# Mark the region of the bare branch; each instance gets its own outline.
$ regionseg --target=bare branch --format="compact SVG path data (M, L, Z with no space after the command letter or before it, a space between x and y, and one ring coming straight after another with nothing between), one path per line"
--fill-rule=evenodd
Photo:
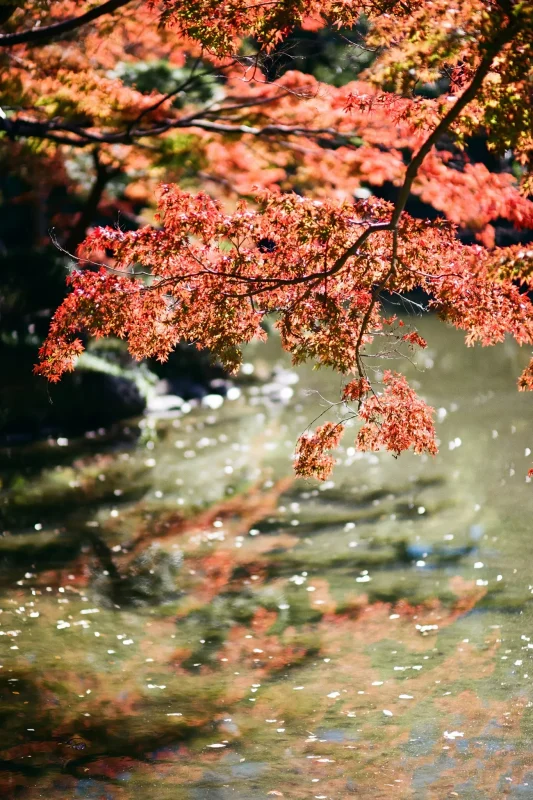
M196 128L216 133L229 134L251 135L256 137L293 136L315 139L320 145L349 144L348 139L331 128L309 128L298 126L271 124L261 127L208 120L199 115L191 115L177 119L166 120L149 128L128 129L116 132L98 132L76 125L54 120L32 120L21 118L0 118L0 131L5 131L12 139L29 137L47 140L74 147L84 147L94 144L132 144L135 140L159 136L173 129ZM217 113L213 110L205 109L205 113ZM250 107L258 104L256 100ZM325 136L332 137L327 139L321 138Z

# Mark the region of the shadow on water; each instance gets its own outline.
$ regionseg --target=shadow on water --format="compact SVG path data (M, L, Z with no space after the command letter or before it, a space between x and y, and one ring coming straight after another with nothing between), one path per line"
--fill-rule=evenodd
M117 800L208 800L292 797L422 800L533 797L528 755L533 727L533 619L528 522L531 487L524 482L530 450L530 401L512 393L512 374L519 371L521 354L505 345L490 352L465 351L459 339L427 319L423 332L436 349L424 355L426 371L411 375L438 410L441 455L434 460L357 453L349 429L332 482L294 481L289 464L295 438L322 407L320 398L301 389L277 350L250 350L250 361L277 363L276 379L266 385L252 384L217 410L202 407L87 438L46 442L0 452L0 644L0 787L8 797L75 797ZM301 384L331 394L330 377L308 372Z
M156 728L142 721L147 710L142 697L135 698L134 714L121 713L119 709L110 709L110 713L101 715L98 719L88 721L74 730L68 722L63 720L60 708L64 691L60 678L55 680L50 676L41 678L37 681L31 672L14 674L8 678L4 676L0 682L1 716L4 743L9 740L11 745L4 750L0 770L16 772L22 776L35 776L59 770L75 775L82 773L85 766L106 757L134 759L149 762L155 760L157 752L174 744L178 751L193 738L210 735L217 730L212 718L217 716L217 699L215 693L203 692L203 711L194 722L185 720L160 723ZM12 694L23 695L33 707L34 724L39 726L39 734L33 729L22 730L17 706ZM165 703L159 700L150 702L150 714L164 715Z

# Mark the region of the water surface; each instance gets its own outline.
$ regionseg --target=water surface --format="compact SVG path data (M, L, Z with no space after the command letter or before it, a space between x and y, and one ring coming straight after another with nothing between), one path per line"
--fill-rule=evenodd
M339 379L326 372L292 371L274 344L248 350L247 359L266 380L242 386L241 395L217 408L185 408L186 413L152 416L114 431L1 452L0 627L1 671L0 787L6 796L20 798L104 798L111 800L252 800L275 797L341 800L348 797L409 800L533 798L533 538L530 531L532 486L524 479L533 459L532 399L515 391L515 380L529 354L506 344L490 350L466 349L460 337L430 318L421 327L431 346L420 360L421 372L407 363L407 373L437 410L440 453L436 458L357 453L353 447L355 428L346 434L332 481L322 484L292 478L291 455L296 437L339 394Z

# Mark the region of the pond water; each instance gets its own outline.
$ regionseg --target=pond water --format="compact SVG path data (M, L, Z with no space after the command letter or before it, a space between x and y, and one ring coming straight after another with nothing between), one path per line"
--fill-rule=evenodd
M272 797L331 799L533 798L533 537L531 533L532 487L524 477L533 459L532 398L516 393L515 380L529 355L508 343L489 350L464 348L461 337L429 317L421 327L431 346L406 373L438 411L439 456L435 458L356 453L348 430L332 480L324 484L292 478L291 455L296 436L339 395L339 378L325 372L292 371L275 344L250 349L245 357L266 380L246 384L219 408L185 408L183 413L153 415L115 431L15 448L1 452L0 625L0 789L11 798L94 798L110 800L253 800Z

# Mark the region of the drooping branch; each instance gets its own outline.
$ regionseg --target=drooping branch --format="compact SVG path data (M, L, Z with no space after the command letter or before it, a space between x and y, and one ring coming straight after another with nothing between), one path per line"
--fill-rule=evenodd
M361 349L364 337L366 331L374 309L382 293L385 289L389 280L393 276L396 269L398 245L398 229L394 228L392 234L392 248L390 265L387 271L378 286L374 288L370 302L362 320L355 348L355 352L357 367L361 378L365 377L365 372L361 358Z
M44 26L39 26L15 33L0 35L0 47L7 47L25 43L40 43L75 30L84 25L102 16L112 13L119 8L124 6L130 2L130 0L109 0L101 5L93 8L77 17L75 17L59 22Z
M356 360L361 376L364 376L360 353L371 316L380 296L387 288L388 284L396 269L398 245L398 226L414 181L425 158L442 135L446 133L468 103L474 99L491 67L494 58L512 37L514 31L512 26L505 27L488 47L486 54L480 63L470 84L447 114L443 118L411 160L389 223L371 224L363 231L354 244L343 253L325 273L312 273L289 279L271 279L265 276L252 276L226 275L227 279L255 284L253 291L245 292L249 297L271 291L284 285L309 284L318 279L331 276L340 272L350 258L358 253L361 247L373 232L392 230L393 240L390 266L382 279L373 291L371 300L362 320L356 344ZM298 135L300 129L294 128L291 132ZM264 131L277 126L265 126Z
M164 279L145 287L148 292L154 289L159 289L165 285L173 286L186 281L194 277L209 276L255 287L241 295L237 294L227 295L233 297L250 297L273 291L282 287L295 286L303 284L311 284L315 281L320 282L340 272L350 258L358 253L360 249L373 232L386 231L391 229L390 223L373 223L368 226L359 236L355 242L335 261L329 269L318 272L314 272L291 278L269 277L265 275L245 275L212 270L206 267L201 271L191 274L185 274Z

